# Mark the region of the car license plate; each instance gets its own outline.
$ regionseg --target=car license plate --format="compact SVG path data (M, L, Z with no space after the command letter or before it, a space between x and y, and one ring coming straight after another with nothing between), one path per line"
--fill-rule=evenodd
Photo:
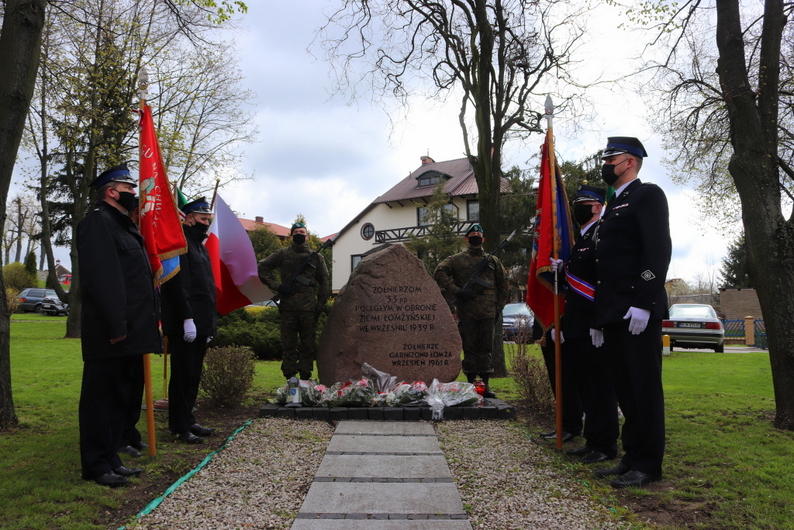
M678 325L679 328L701 328L703 327L702 323L692 322L679 322Z

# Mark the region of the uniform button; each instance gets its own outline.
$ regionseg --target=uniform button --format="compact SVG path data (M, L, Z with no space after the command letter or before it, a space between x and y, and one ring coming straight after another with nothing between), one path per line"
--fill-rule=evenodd
M599 281L595 282L599 285L601 284L601 281Z

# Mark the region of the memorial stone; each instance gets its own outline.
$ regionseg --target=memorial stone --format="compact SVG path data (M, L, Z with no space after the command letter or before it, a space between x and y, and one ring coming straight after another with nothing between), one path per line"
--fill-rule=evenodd
M398 381L423 381L429 384L435 378L442 382L454 381L461 371L461 340L452 314L436 283L425 270L423 263L402 245L398 244L388 246L362 259L337 297L323 329L317 353L317 364L320 381L328 385L361 377L361 367L365 362L380 371L396 376Z

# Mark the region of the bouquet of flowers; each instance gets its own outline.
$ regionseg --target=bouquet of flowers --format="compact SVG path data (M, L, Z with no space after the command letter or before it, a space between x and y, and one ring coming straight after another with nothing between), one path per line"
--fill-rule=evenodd
M302 404L312 406L319 404L321 401L326 388L324 385L316 384L312 381L308 380L299 380L299 391ZM275 396L270 403L283 405L286 404L289 398L289 388L287 384L277 388Z
M396 377L376 369L367 363L365 361L361 368L362 376L367 377L377 393L386 393L391 391L395 386L397 382Z
M443 419L443 409L448 406L463 405L471 405L480 403L483 398L477 393L473 384L466 382L455 381L448 383L441 383L435 378L427 391L427 396L426 401L431 408L433 420L439 420Z
M427 389L427 385L421 381L416 381L410 384L408 383L401 383L395 386L392 391L386 394L382 402L388 406L419 406L425 401Z
M357 381L348 381L338 387L335 395L328 396L327 400L330 406L353 406L368 407L372 405L375 399L377 393L371 385L369 380L364 377ZM336 384L331 388L337 388ZM326 396L330 393L326 391Z

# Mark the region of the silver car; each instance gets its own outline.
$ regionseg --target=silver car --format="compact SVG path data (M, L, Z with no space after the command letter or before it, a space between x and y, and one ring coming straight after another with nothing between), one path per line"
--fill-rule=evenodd
M671 348L675 346L686 348L708 348L720 353L724 351L724 328L713 307L707 304L673 304L669 310L669 318L664 320L662 331L663 335L669 335Z
M503 317L502 321L503 325L503 339L509 341L514 341L520 343L529 343L531 339L532 327L535 318L526 303L510 303L505 306L502 313Z

